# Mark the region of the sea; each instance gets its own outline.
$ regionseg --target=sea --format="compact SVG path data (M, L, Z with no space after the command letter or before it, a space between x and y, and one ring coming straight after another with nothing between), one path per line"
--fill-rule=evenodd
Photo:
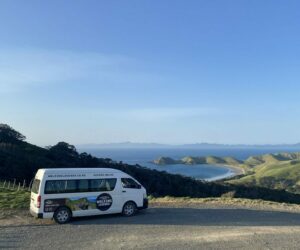
M179 174L184 176L193 177L193 178L207 181L211 181L226 178L234 175L235 173L232 169L225 166L218 166L209 164L189 165L180 164L172 165L157 165L153 163L153 160L163 156L175 159L180 159L186 156L216 156L223 157L230 156L240 160L244 160L251 156L273 153L286 152L300 152L300 147L260 147L258 148L209 148L205 149L185 148L97 148L93 149L89 148L86 149L82 148L79 149L80 152L87 152L99 158L109 158L115 161L135 165L137 164L151 169L155 169L161 171L165 171L172 174Z

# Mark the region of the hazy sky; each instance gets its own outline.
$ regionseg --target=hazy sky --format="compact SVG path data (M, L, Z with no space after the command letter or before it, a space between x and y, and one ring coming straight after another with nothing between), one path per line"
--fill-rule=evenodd
M193 1L157 0L83 1L65 0L34 1L0 0L0 122L7 123L27 136L28 141L41 145L49 145L63 140L74 144L130 141L139 142L184 143L205 142L228 143L294 143L300 140L300 1L252 0L197 0Z

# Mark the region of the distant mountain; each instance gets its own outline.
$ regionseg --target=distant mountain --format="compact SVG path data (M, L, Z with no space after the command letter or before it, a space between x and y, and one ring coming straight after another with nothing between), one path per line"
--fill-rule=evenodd
M123 149L138 148L143 149L152 148L172 148L195 149L216 149L237 148L289 148L291 147L300 148L300 143L292 144L252 144L254 145L248 144L225 144L205 143L201 143L174 145L169 144L151 143L146 143L126 142L119 143L107 143L99 144L95 143L87 144L80 144L75 146L79 149Z
M82 144L75 146L79 149L97 149L101 148L108 149L121 149L140 148L168 148L173 147L173 146L165 144L153 143L140 143L126 142L123 142L119 143L115 143L91 144Z

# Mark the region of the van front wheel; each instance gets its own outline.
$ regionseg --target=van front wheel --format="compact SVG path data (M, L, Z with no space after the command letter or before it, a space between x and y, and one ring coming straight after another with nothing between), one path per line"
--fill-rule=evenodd
M55 212L53 217L56 222L60 224L64 224L70 221L71 217L71 213L69 209L66 207L62 207L58 208Z
M135 215L137 211L137 207L135 203L130 201L128 202L126 202L123 208L122 214L125 216L127 216L127 217Z

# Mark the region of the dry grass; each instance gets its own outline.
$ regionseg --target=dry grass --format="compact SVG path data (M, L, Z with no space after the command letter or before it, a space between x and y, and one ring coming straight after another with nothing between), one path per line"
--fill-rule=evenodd
M177 207L186 207L209 208L232 208L241 209L245 208L250 209L268 210L281 211L296 212L300 212L300 205L294 204L280 203L262 200L256 200L236 198L225 197L217 198L201 198L179 197L171 197L167 196L162 198L156 198L150 197L150 206L154 207L158 206Z

